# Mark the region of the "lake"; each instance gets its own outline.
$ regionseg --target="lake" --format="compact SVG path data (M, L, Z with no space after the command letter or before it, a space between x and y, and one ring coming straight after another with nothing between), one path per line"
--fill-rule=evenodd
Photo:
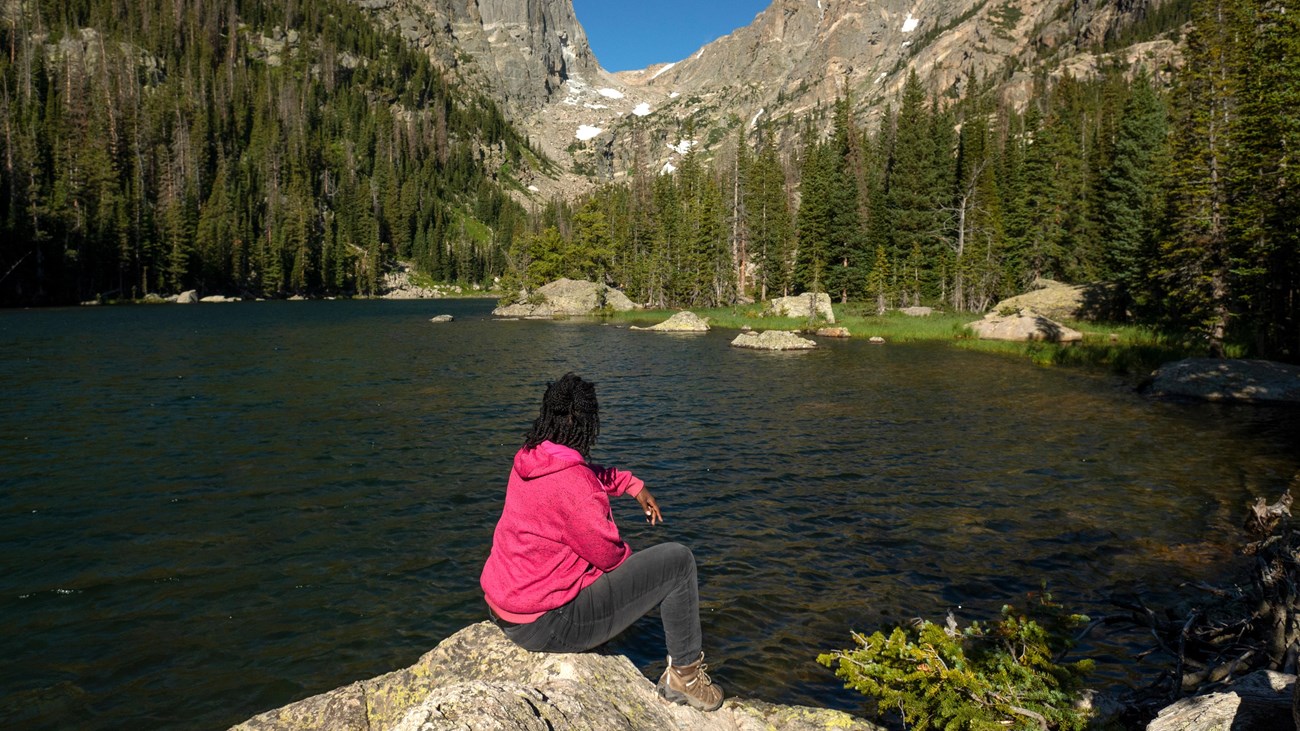
M534 416L546 383L571 370L597 383L604 432L592 458L642 476L664 510L665 525L648 527L631 499L615 500L614 513L633 548L671 539L692 546L699 564L705 645L713 675L729 693L859 710L863 700L813 660L818 653L850 645L849 630L870 631L914 617L988 619L1048 581L1056 598L1083 613L1107 613L1111 594L1139 593L1156 604L1178 596L1177 582L1223 579L1233 567L1244 508L1258 494L1276 498L1300 468L1300 417L1292 410L1149 401L1116 378L934 344L873 346L863 341L829 341L808 353L760 353L727 347L735 332L673 337L587 321L493 321L487 300L419 302L327 301L0 311L0 378L6 398L0 437L0 623L6 655L0 677L6 726L25 729L224 728L279 705L411 664L445 637L485 616L477 582L499 511L510 460ZM1129 659L1143 637L1097 634L1084 649L1100 662L1101 682L1125 682L1155 671ZM659 621L648 617L610 645L655 678L664 663ZM443 312L457 317L450 325L427 322Z

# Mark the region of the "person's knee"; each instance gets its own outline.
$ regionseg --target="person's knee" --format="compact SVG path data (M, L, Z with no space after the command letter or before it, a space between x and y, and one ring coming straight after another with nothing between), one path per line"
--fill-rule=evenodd
M696 573L696 563L692 551L686 546L682 544L673 542L665 544L663 548L665 552L668 562L684 575L694 576Z

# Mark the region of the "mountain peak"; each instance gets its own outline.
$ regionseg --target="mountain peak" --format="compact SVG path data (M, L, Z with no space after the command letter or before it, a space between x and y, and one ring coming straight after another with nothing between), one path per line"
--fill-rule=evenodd
M796 120L812 109L848 94L868 120L897 96L909 72L914 71L937 93L956 97L971 79L1003 75L1002 94L1013 103L1027 98L1036 68L1043 65L1084 76L1100 66L1098 46L1161 6L1182 0L1124 0L1113 4L1069 0L774 0L753 22L707 44L686 58L636 71L610 73L600 68L569 0L362 0L362 6L376 7L408 37L465 77L478 79L542 149L573 173L606 179L625 170L637 146L649 151L654 169L672 165L680 127L697 129L704 150L729 137L741 123L752 129L760 119ZM1121 63L1173 64L1179 54L1175 42L1166 41L1118 56Z

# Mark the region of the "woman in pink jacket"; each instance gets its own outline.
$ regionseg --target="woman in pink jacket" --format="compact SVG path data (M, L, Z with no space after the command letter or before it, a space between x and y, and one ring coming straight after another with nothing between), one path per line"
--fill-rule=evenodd
M656 689L667 700L705 710L720 708L724 692L706 674L703 660L696 568L691 550L677 543L660 544L634 553L621 538L611 512L609 497L627 494L635 498L652 524L663 521L660 508L641 480L626 472L591 464L587 460L600 430L595 385L571 373L548 385L539 414L515 459L507 487L504 506L480 580L491 617L512 641L530 651L583 652L606 642L659 605L668 649L668 666Z

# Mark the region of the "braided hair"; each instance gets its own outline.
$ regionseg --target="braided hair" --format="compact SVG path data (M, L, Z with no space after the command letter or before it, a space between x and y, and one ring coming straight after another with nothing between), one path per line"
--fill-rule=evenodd
M543 441L550 441L576 450L586 459L590 458L590 450L595 443L600 430L596 392L593 384L570 372L562 376L559 380L548 384L539 415L524 440L524 448L534 448Z

